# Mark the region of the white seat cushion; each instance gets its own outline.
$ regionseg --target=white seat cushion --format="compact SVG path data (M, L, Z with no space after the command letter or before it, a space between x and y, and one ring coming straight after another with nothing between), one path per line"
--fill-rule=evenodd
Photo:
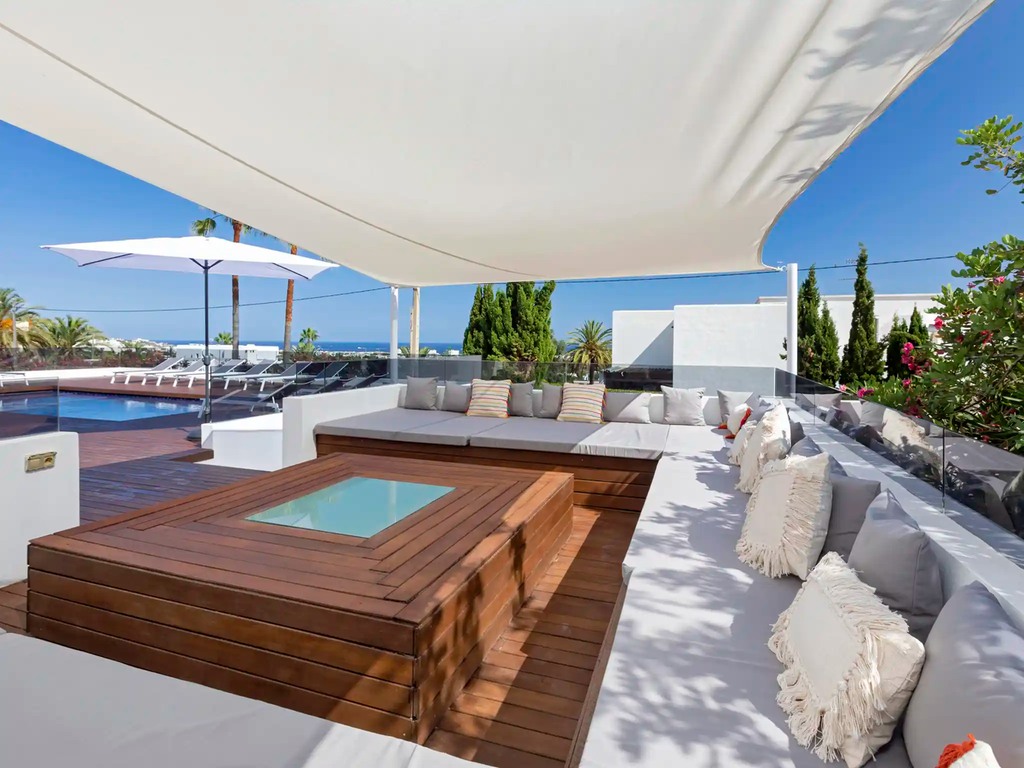
M512 417L495 428L470 436L470 445L485 448L513 449L627 458L656 459L662 455L668 434L668 425L620 423L593 424L521 417Z
M32 768L71 766L78 768L222 768L229 766L262 766L405 765L412 757L416 745L297 713L286 709L143 670L39 640L10 634L0 637L0 737L4 765Z
M456 413L431 410L413 410L399 407L366 413L325 422L316 425L314 432L320 434L388 440L398 439L397 434L460 417Z

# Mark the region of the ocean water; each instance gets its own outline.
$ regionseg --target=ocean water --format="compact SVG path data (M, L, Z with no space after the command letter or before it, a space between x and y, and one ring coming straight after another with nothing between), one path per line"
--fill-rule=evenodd
M389 342L364 341L342 342L317 340L314 345L321 350L331 352L351 352L386 353L389 349ZM441 342L421 341L420 346L436 350L442 354L449 349L461 350L461 342ZM243 338L242 344L252 344L260 346L282 346L282 340L259 340L253 341ZM179 344L202 343L201 340L174 339L172 340L160 340L159 343L170 344ZM297 337L293 341L293 348L298 342ZM404 347L408 342L399 342Z

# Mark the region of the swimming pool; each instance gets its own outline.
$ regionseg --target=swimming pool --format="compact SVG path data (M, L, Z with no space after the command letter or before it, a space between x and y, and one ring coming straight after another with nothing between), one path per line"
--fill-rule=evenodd
M96 395L66 392L46 392L17 395L0 395L0 414L24 414L66 419L78 419L113 422L123 422L189 413L198 413L201 408L200 402L142 397L128 397L117 395Z

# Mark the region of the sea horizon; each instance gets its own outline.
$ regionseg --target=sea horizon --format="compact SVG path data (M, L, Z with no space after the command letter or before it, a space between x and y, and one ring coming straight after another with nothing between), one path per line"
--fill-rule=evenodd
M313 344L317 349L330 352L389 352L389 341L340 341L318 340ZM421 341L420 346L442 353L449 349L461 350L462 346L461 342L441 342ZM243 339L240 345L273 346L280 348L284 345L282 340L271 341L267 340L255 340L251 341ZM163 344L173 345L190 344L203 344L202 339L160 339L155 342ZM409 341L402 341L399 346L407 346ZM293 349L297 344L297 339L292 343Z

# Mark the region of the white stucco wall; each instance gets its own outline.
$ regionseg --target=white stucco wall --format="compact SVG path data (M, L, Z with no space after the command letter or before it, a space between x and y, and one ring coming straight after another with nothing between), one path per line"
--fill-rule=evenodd
M875 296L875 314L878 321L878 334L880 338L889 332L892 326L894 315L905 321L909 321L915 305L921 313L926 325L931 328L936 315L926 310L934 304L934 297L929 294L888 294ZM827 304L835 322L840 343L840 350L845 345L849 337L852 318L853 302L853 295L827 295L822 297ZM758 303L785 306L786 297L760 297Z
M202 463L213 465L267 471L273 471L283 468L283 416L280 412L241 419L201 425L202 448L213 450L214 458Z
M760 304L736 305L677 305L674 310L673 363L678 366L752 366L778 368L784 364L779 356L783 351L782 343L785 337L786 311L785 305Z
M0 586L27 578L27 545L30 540L77 526L79 522L79 465L78 434L71 432L54 432L0 440L0 487L2 491L0 502ZM53 468L31 473L25 472L25 460L28 455L56 451L56 463Z
M673 352L673 337L672 328L674 316L674 310L630 310L626 311L614 311L612 315L612 360L614 365L664 366L671 365Z

